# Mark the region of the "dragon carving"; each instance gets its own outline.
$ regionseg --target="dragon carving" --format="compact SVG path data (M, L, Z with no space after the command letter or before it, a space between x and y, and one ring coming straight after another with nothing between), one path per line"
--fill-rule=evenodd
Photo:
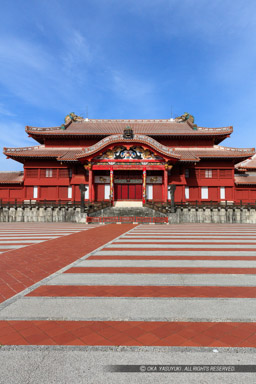
M67 124L71 121L75 121L74 122L78 121L82 121L85 119L82 117L77 115L73 112L72 112L68 114L67 114L65 118L65 124Z
M184 122L188 120L193 124L194 124L194 116L189 114L190 113L185 112L184 114L180 116L175 118L176 121L179 122Z

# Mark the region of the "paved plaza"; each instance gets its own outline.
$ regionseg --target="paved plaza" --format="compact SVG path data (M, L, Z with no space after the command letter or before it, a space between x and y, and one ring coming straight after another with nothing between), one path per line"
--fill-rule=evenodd
M231 373L225 374L215 373L158 373L116 373L104 372L104 366L111 364L255 364L256 328L256 227L252 225L216 225L212 224L150 225L114 224L104 225L48 224L0 224L0 285L1 289L0 320L0 360L5 368L0 383L44 383L47 379L46 371L55 378L49 383L113 383L118 382L150 383L160 382L205 383L242 382L255 383L255 373ZM10 364L13 370L11 375Z

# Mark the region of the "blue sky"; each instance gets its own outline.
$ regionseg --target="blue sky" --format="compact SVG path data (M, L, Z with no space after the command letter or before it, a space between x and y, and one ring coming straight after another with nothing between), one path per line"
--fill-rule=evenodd
M13 147L37 144L24 133L25 125L38 126L53 126L62 124L66 114L72 111L85 117L87 106L89 118L169 118L172 108L174 117L186 112L193 114L197 125L211 127L234 125L234 134L222 144L229 146L256 147L256 131L254 120L256 108L256 2L252 0L213 0L96 0L24 0L1 0L0 48L0 147ZM0 155L0 171L22 169L22 165Z

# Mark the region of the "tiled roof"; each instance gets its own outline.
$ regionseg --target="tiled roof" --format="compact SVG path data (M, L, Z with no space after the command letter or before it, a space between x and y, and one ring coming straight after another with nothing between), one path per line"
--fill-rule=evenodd
M251 184L256 184L256 175L252 176L254 175L246 175L240 176L242 175L236 176L235 174L235 184L241 184L239 185L248 184L246 185Z
M24 174L21 170L20 172L0 172L0 184L21 184L23 181Z
M132 141L135 143L147 144L160 153L166 156L175 158L181 161L200 161L200 158L240 158L244 159L255 154L255 148L232 148L215 145L210 148L194 148L190 147L184 148L177 148L167 147L161 144L152 138L145 135L141 135L135 134ZM43 145L39 146L19 148L4 148L4 154L12 158L24 158L28 157L49 158L55 158L60 161L75 161L83 157L88 157L101 150L108 145L114 143L122 143L131 142L131 139L124 139L122 135L114 135L108 136L91 146L84 148L55 148L57 147L50 148Z
M80 149L71 149L67 151L65 151L67 152L62 155L58 157L58 160L69 161L75 161L77 160L77 156L78 156L83 153L82 149L78 150Z
M187 158L189 159L189 156L193 156L196 158L246 158L253 155L255 153L255 149L253 148L232 148L215 145L211 148L175 148L174 152L181 155L182 159Z
M16 148L4 148L4 154L9 157L20 158L28 157L49 158L56 158L59 160L76 160L76 155L80 154L82 150L82 148L73 148L75 149L67 148L57 148L55 147L51 148L47 148L43 145L39 146L30 147Z
M161 120L110 120L85 120L77 122L73 122L64 129L60 127L43 128L26 126L26 132L32 135L56 135L60 136L75 135L105 135L122 134L124 129L128 126L133 129L135 134L154 135L168 135L179 136L179 135L186 136L186 135L193 136L210 135L219 136L228 135L234 131L232 127L211 128L197 127L197 129L193 129L193 124L188 121L180 123L174 120L169 120L165 119Z
M256 169L256 153L255 155L251 157L253 158L247 159L244 161L237 164L236 167L239 170Z

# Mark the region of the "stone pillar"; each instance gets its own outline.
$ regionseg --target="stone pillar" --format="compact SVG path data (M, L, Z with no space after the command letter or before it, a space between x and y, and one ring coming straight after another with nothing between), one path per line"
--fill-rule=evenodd
M113 166L111 166L110 169L110 201L113 206L114 198L114 175Z
M81 212L84 212L85 210L85 202L84 204L85 194L86 188L84 184L81 184L79 185L81 197Z
M143 204L145 204L146 200L146 168L144 165L143 170L143 183L142 187L143 197Z
M169 188L169 190L171 194L171 213L174 213L175 211L175 195L176 185L172 184Z

